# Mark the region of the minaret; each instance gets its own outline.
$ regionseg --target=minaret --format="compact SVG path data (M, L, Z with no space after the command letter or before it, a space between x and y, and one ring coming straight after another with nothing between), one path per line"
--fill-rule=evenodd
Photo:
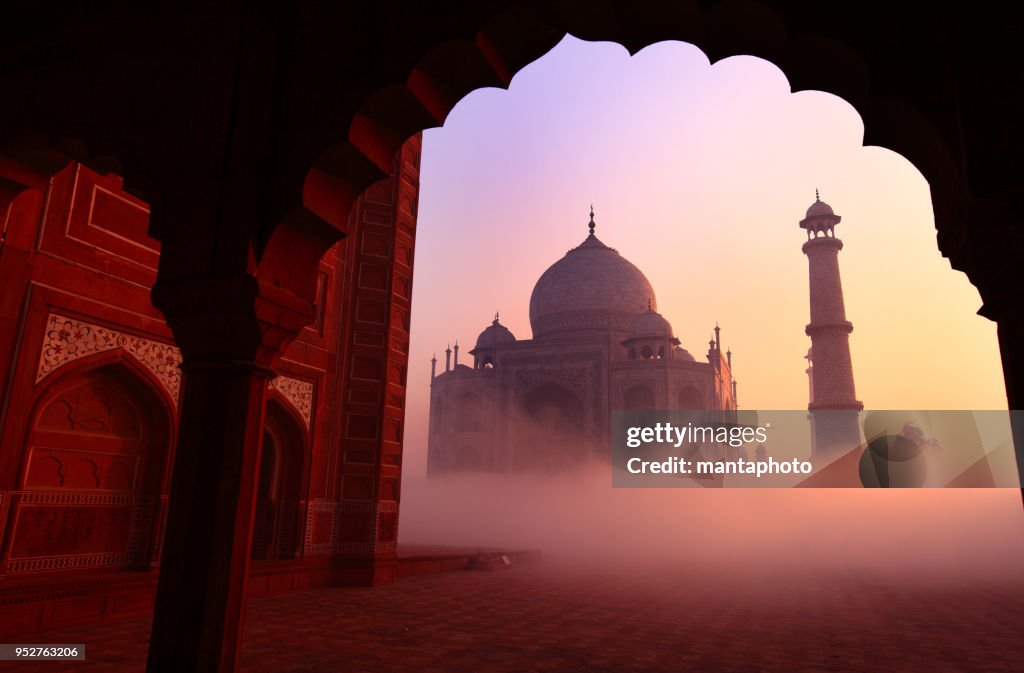
M451 369L451 358L452 350L449 345L446 349L445 372L449 372Z
M431 385L433 384L433 380L436 378L436 369L437 361L436 354L431 357Z
M808 406L812 428L812 451L816 456L835 457L861 445L861 434L858 414L864 405L856 399L849 342L853 326L846 318L837 254L843 247L842 241L835 237L834 228L841 220L827 203L821 202L816 189L816 197L799 226L807 231L808 237L802 248L809 261L810 321L805 330L811 341L813 356L813 375L811 379L811 398Z

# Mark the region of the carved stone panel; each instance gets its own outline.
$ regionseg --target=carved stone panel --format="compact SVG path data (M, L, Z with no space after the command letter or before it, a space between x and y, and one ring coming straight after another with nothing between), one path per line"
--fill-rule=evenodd
M57 314L52 312L48 318L48 323L42 344L36 377L36 384L62 365L93 354L121 349L130 354L153 374L168 393L173 403L177 405L180 393L181 377L180 365L182 361L181 351L172 345L143 338Z
M299 413L303 419L307 428L310 428L312 419L313 395L314 388L313 383L285 376L278 376L271 381L270 386L281 394Z
M538 384L550 382L559 384L578 393L581 397L586 395L588 379L586 370L582 368L563 368L561 369L528 369L516 371L515 386L519 392L528 390Z

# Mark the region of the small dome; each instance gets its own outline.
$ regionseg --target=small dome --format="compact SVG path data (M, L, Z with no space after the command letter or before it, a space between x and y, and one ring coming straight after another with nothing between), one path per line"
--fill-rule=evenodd
M669 322L660 314L656 312L649 306L647 311L639 315L630 323L628 335L628 339L647 338L673 338L672 328Z
M821 201L817 189L816 191L816 199L806 211L806 218L826 216L834 216L834 212L830 205Z
M808 208L806 213L806 217L830 216L834 214L833 210L826 202L817 201Z
M474 350L488 349L492 349L499 345L514 343L516 339L509 329L500 323L496 315L491 325L481 332L477 339Z
M674 359L683 361L694 362L696 361L694 357L685 349L678 345L674 350Z

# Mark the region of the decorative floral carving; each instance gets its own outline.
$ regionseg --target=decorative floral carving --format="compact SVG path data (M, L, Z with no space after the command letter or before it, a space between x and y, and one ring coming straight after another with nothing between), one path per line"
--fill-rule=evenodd
M165 388L174 404L178 403L181 380L180 366L182 359L180 350L172 345L139 337L56 314L49 314L47 329L43 341L36 379L37 383L53 371L66 363L97 353L120 349L129 353L152 373Z
M517 371L515 380L517 389L522 392L540 383L551 382L557 383L567 387L581 394L586 392L588 380L586 370L579 368L569 368L565 369L529 369Z
M133 564L136 560L136 554L128 552L122 553L105 553L39 557L23 559L8 560L6 565L8 573L35 572L109 566L123 566Z
M308 429L311 424L313 400L313 383L284 376L278 376L271 381L271 387L276 390L292 404L302 417Z

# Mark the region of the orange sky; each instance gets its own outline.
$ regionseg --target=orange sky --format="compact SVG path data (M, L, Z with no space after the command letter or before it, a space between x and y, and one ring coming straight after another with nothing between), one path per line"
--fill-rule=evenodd
M750 409L801 409L807 405L805 324L808 320L807 261L799 249L806 235L797 227L817 188L843 219L836 232L845 244L840 260L848 317L855 325L851 343L857 393L868 409L1000 409L1006 406L994 324L976 315L980 302L976 290L938 254L927 182L907 160L886 149L862 146L863 128L858 114L842 99L820 92L791 93L787 79L773 64L751 57L733 57L711 65L696 46L675 42L652 45L632 57L618 44L584 42L568 37L546 56L518 73L509 90L486 89L473 92L452 111L443 128L424 132L406 433L407 474L424 471L430 357L458 338L467 364L475 338L499 308L503 321L518 338L529 338L528 302L534 283L544 270L585 237L588 206L595 204L598 237L638 266L654 285L659 307L687 349L702 360L715 320L721 324L723 344L732 349L740 406Z

